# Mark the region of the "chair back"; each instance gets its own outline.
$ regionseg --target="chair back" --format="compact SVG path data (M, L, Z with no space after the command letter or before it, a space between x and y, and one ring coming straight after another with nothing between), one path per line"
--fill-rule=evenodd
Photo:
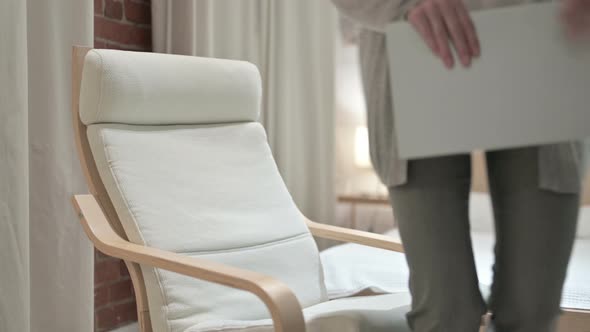
M78 139L85 142L82 153L87 174L96 182L93 192L99 199L114 227L132 242L178 253L207 259L267 274L284 282L292 289L303 307L326 301L326 294L317 247L305 224L305 219L295 205L282 180L272 156L263 127L257 121L261 99L261 83L257 67L247 62L174 55L90 49L84 58L79 97ZM183 331L207 322L230 322L270 318L265 305L251 294L142 265L141 270L152 329L158 331Z

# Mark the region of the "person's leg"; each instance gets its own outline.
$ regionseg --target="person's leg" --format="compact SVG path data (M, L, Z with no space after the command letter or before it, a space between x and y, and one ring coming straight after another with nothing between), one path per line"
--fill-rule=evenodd
M522 148L497 151L487 153L488 170L496 224L496 261L494 267L494 281L490 303L496 332L546 332L553 331L559 313L560 300L567 267L575 235L577 217L579 206L579 194L567 194L538 189L538 148Z
M423 159L408 162L408 182L403 185L389 188L395 218L398 223L410 271L410 289L412 296L412 310L407 314L408 323L414 332L477 332L480 325L481 317L486 311L485 304L479 290L469 230L468 209L471 167L469 155Z

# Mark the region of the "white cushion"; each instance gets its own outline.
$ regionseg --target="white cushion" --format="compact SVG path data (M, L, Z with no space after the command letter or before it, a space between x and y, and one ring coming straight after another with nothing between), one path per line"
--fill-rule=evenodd
M486 193L473 192L470 194L469 209L470 227L472 231L493 233L495 232L495 228L492 204L490 195Z
M315 243L282 180L272 157L263 127L258 122L202 126L138 126L107 124L89 125L88 136L99 172L130 240L134 242L196 257L201 257L274 276L288 285L295 293L303 307L309 307L327 299L319 257ZM185 277L174 273L143 267L153 327L157 331L183 331L192 325L211 320L250 320L270 317L262 302L251 294Z
M404 315L410 310L409 306L411 298L408 292L403 293L345 298L329 301L304 309L307 332L410 332ZM252 321L211 321L193 326L185 332L211 332L215 331L232 332L273 332L272 321L267 319Z
M396 293L408 291L408 285L409 271L403 254L354 244L344 244L327 249L321 253L322 264L325 270L325 281L329 297L334 298L348 296L369 290L374 293ZM561 303L563 307L590 310L590 286L587 279L590 274L590 240L584 239L578 239L575 243L569 266ZM494 233L480 232L472 232L471 234L477 271L480 283L480 288L485 296L489 293L493 278L492 267L494 260L493 248L495 241ZM395 230L387 233L399 241L399 232Z
M577 233L577 238L579 238L590 239L590 206L585 206L580 209L578 220Z
M404 254L356 244L341 244L322 251L320 255L324 269L325 283L329 298L334 299L352 296L369 291L373 293L394 293L407 292L409 271ZM400 242L399 233L390 231L393 240Z
M109 50L90 50L86 56L84 64L80 96L80 114L82 122L86 124L105 123L141 124L148 125L171 124L190 124L253 121L258 118L261 96L261 84L259 72L255 66L247 62L165 54L132 52Z

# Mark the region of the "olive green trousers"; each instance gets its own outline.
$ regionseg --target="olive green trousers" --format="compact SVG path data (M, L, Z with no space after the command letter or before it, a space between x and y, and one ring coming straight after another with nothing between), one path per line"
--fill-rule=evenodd
M475 332L479 329L481 315L490 310L493 315L493 329L497 332L553 332L560 312L560 300L567 267L575 236L580 194L552 192L538 188L538 148L520 148L486 153L490 188L494 211L496 235L494 277L490 298L485 301L480 293L472 249L468 212L471 172L470 155L461 155L414 160L408 163L408 183L389 188L392 205L405 249L410 272L410 289L413 299L407 321L412 330L418 332Z

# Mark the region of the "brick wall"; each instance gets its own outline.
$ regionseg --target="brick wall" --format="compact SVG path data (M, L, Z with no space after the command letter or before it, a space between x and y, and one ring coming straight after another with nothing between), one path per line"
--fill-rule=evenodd
M151 51L151 13L150 0L94 0L94 21L95 47L144 51Z
M134 296L133 287L126 267L123 261L107 256L95 250L95 287L94 291L95 329L96 332L110 331L114 328L128 324L137 320L136 306Z
M150 0L94 0L94 47L140 51L151 51L151 15ZM110 331L117 327L125 325L137 320L136 308L132 284L125 264L120 260L106 256L97 251L95 255L95 332Z

